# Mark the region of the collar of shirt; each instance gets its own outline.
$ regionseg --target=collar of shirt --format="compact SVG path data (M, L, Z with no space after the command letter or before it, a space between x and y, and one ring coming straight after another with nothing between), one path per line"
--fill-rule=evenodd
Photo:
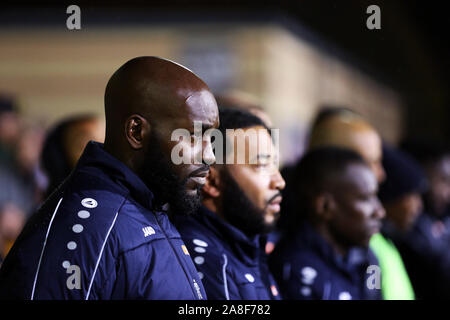
M332 247L315 229L309 222L303 222L299 229L296 231L295 240L298 246L306 246L311 249L316 251L324 260L334 265L341 270L351 275L358 269L366 267L371 264L370 257L369 248L357 247L351 247L345 256L343 256L336 252Z
M261 242L265 238L259 234L253 237L249 237L240 230L227 222L209 209L203 206L201 206L196 215L196 218L201 220L204 224L220 238L222 238L226 243L239 257L239 259L249 265L256 265L261 255Z
M100 170L115 183L120 185L127 190L128 194L139 203L150 210L152 207L153 194L139 177L128 167L122 162L104 150L102 143L90 141L87 145L77 165L77 169L81 170L85 169L90 170Z

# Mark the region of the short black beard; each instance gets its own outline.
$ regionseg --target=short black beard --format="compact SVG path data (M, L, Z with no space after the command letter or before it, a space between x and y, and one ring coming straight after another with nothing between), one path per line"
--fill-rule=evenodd
M144 156L144 164L139 173L141 178L154 195L153 205L155 210L162 210L162 206L167 203L170 205L169 216L180 215L189 215L195 213L201 205L201 187L198 187L196 196L191 196L187 194L186 185L187 179L181 180L175 173L171 164L171 159L166 156L163 151L160 143L156 135L152 135L148 146L148 150Z
M221 181L224 186L222 190L223 195L222 202L222 212L225 219L229 223L245 233L246 235L251 237L259 234L263 234L272 231L274 227L265 223L264 216L264 211L257 208L245 194L244 192L230 175L225 168L221 170Z

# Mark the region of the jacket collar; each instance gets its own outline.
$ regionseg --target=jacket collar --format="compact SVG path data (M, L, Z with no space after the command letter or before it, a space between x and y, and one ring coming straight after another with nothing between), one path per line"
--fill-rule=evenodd
M104 150L103 144L98 142L90 141L87 145L77 164L77 170L100 171L109 178L112 182L121 186L121 189L125 189L128 194L139 203L148 209L152 209L152 204L153 194L139 177L127 166L122 162Z
M228 246L239 256L239 259L249 265L256 265L262 253L261 246L261 241L264 241L265 236L257 235L253 237L249 237L240 230L226 221L204 206L201 206L196 215L196 219L198 219L220 238L225 241Z
M357 269L371 265L369 248L355 247L350 248L345 256L343 256L336 252L333 248L316 230L310 223L305 221L302 224L295 234L295 241L297 246L306 246L317 252L324 260L329 262L337 267L344 272L352 274Z

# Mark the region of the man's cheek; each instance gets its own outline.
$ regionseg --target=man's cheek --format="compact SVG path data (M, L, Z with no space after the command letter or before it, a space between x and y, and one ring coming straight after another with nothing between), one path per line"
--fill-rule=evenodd
M178 165L185 164L183 165L194 164L201 164L201 151L199 155L198 149L192 146L190 142L188 142L183 139L177 143L173 144L171 151L171 160L173 164Z
M372 213L374 210L374 209L373 205L369 202L363 201L365 202L360 202L356 204L354 208L356 218L357 217L369 217Z

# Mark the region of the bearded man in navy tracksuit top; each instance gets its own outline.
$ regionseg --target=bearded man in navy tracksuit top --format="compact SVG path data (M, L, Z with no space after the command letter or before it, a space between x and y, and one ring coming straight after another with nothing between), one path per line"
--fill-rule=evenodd
M200 146L191 144L190 140L171 141L171 132L180 128L193 132L195 121L201 121L204 128L218 127L218 112L215 100L205 83L189 70L173 62L155 57L139 57L129 61L116 71L109 81L105 92L106 133L105 144L89 142L73 173L49 198L27 224L0 269L0 299L205 299L206 295L191 258L179 234L168 218L168 213L174 215L196 209L200 203L198 190L208 166L190 164L174 165L171 160L171 149L181 143L189 156L201 156L210 162L214 161L210 140L207 136Z
M277 154L268 129L260 119L253 115L244 111L229 109L224 109L219 112L221 124L219 128L223 138L223 144L227 145L234 137L226 133L226 129L240 129L243 136L253 130L259 139L250 139L243 149L238 148L239 142L234 143L235 148L225 148L224 152L232 162L223 160L223 164L216 163L212 166L203 190L203 205L196 214L189 216L178 216L175 223L192 256L209 299L220 300L267 300L280 298L276 283L268 269L265 251L265 234L272 229L278 217L281 199L280 191L284 188L284 182L277 168ZM244 156L239 164L237 158ZM251 147L256 151L252 156Z

